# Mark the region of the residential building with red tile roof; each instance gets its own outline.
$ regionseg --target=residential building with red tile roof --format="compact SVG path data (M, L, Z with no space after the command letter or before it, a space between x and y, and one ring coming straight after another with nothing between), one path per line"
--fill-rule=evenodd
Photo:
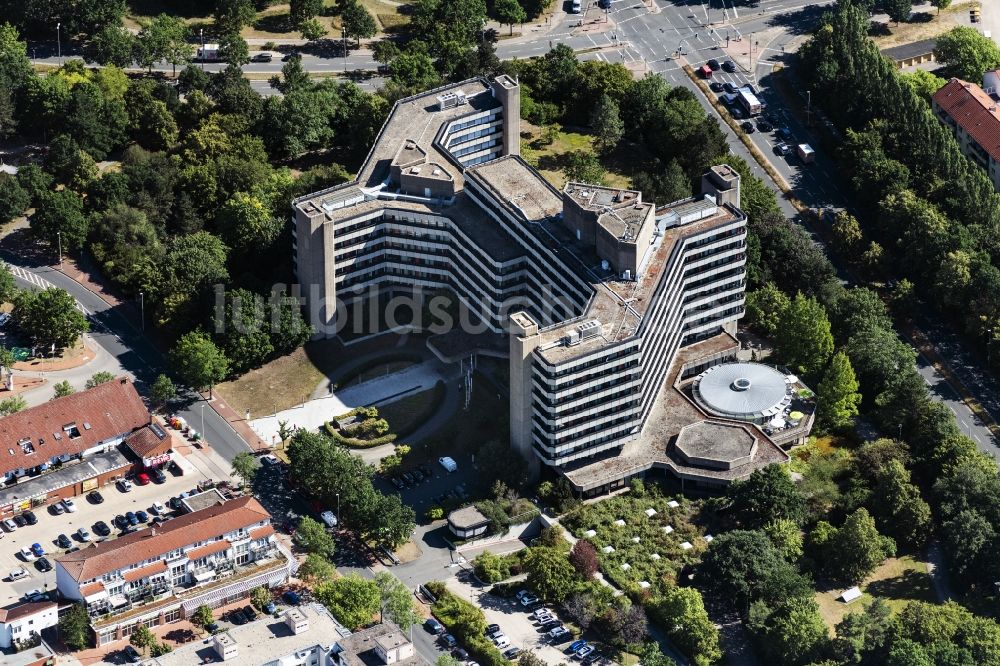
M0 649L8 649L18 641L26 641L32 633L41 635L42 630L55 626L58 621L57 603L49 600L33 602L22 602L0 608ZM0 655L0 662L4 661Z
M102 383L90 389L59 398L0 419L0 473L8 480L25 475L39 468L104 451L118 444L129 434L150 422L150 415L132 383L124 378Z
M188 617L201 603L214 607L248 596L255 587L280 585L294 572L295 559L276 539L270 526L271 516L257 500L250 496L244 496L207 507L118 538L92 544L80 550L55 558L57 590L64 598L83 602L89 611L97 644L101 645L128 636L138 623L154 626Z
M150 414L131 381L119 378L79 392L0 418L0 518L6 518L25 510L85 493L126 475L134 463L119 449L123 441L150 423Z
M937 118L953 131L963 153L987 172L996 189L1000 192L1000 103L978 85L953 77L949 82L932 96L932 108Z

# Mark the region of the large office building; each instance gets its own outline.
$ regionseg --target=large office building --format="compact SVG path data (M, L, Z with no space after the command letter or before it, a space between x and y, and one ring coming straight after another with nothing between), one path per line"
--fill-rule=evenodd
M374 292L453 293L478 330L509 336L511 445L532 463L541 462L564 473L581 492L604 492L654 467L670 468L666 456L684 423L672 425L672 432L651 429L665 390L710 365L731 358L739 347L733 335L744 310L746 217L740 209L740 176L728 166L714 166L703 175L699 196L658 206L634 190L570 182L560 192L519 156L519 85L503 75L492 81L473 79L396 102L356 180L294 201L294 260L313 324L322 335L333 336L356 315L356 303ZM649 439L663 451L633 463L629 448ZM691 404L692 411L679 410L698 422L708 417ZM750 473L753 464L732 473L728 480ZM768 462L781 461L781 451L764 456ZM573 480L584 469L587 479Z
M1000 192L1000 104L994 84L1000 80L996 72L987 72L983 80L987 85L986 91L977 84L953 78L932 96L932 109L939 120L952 130L963 154L974 162L987 173L995 188Z
M97 644L102 645L128 637L139 623L149 627L168 623L190 616L199 605L220 606L247 597L255 587L272 587L287 580L296 567L294 558L276 539L270 514L251 496L224 501L218 501L204 508L118 538L94 544L56 558L56 585L62 598L85 604Z

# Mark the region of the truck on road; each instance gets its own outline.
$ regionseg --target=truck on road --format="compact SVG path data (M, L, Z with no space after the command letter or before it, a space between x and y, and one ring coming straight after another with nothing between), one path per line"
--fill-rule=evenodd
M809 144L803 143L797 145L797 154L804 164L811 164L815 159L815 152Z
M213 61L218 61L220 58L220 48L218 43L210 43L209 44L205 44L197 49L196 60L208 62Z
M758 115L762 112L763 106L753 91L748 87L744 86L737 90L737 101L751 117Z

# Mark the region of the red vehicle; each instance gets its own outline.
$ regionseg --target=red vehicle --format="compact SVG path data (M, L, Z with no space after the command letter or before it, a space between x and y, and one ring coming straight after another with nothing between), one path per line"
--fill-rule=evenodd
M143 472L144 473L139 473L136 477L136 483L139 485L146 485L150 483L150 477L147 473Z
M702 66L698 70L699 75L704 79L708 79L712 78L713 70L707 64Z

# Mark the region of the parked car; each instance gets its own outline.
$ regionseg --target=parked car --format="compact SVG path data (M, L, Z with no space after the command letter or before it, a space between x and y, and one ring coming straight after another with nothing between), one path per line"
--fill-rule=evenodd
M175 461L171 460L169 464L168 462L167 468L173 475L178 476L183 476L184 472L183 468Z
M44 591L40 589L33 589L23 595L22 598L23 600L31 602L40 601L44 600L48 598L48 594Z
M559 642L569 636L570 636L570 632L563 626L561 625L552 629L548 633L548 637L554 642Z
M35 565L38 570L42 572L47 572L51 571L53 567L49 561L45 557L41 557L36 561Z
M511 645L509 638L504 635L502 635L494 639L494 644L498 649L503 650L507 648Z
M553 621L556 619L554 615L550 613L546 613L535 617L535 621L543 625Z
M148 514L144 510L140 510L134 513L139 523L144 523L148 522L149 518Z
M525 607L529 607L541 601L538 598L529 594L520 598L521 605Z
M720 63L715 59L709 59L706 64L713 71L718 71L720 68Z
M452 656L453 656L460 661L466 661L469 656L468 652L462 648L458 648L453 651Z
M730 60L725 60L721 66L724 71L732 73L736 71L736 66L734 62Z
M126 528L129 524L127 518L123 515L120 514L115 516L113 520L113 524L120 529Z
M251 58L251 62L260 63L267 63L271 62L273 57L271 53L258 53Z
M441 636L441 640L444 644L449 649L457 647L457 640L452 634L446 633Z
M726 91L723 83L716 81L712 81L709 85L710 89L714 92L719 93Z
M547 633L553 629L561 626L561 622L555 618L554 620L547 622L540 626L540 630Z
M262 464L267 466L271 466L280 463L280 461L277 457L272 454L266 454L260 458Z
M75 535L79 540L85 542L90 540L91 536L89 531L85 527L81 527L76 531Z
M150 476L145 472L141 472L136 477L136 483L139 485L146 485L150 483Z
M5 530L9 532L14 532L18 527L16 523L13 519L8 518L2 521L2 525Z
M282 595L283 599L288 603L292 605L297 605L301 602L301 598L299 594L292 590L287 590Z
M136 526L139 522L137 516L135 512L130 511L125 514L127 521L130 526Z
M77 510L76 504L72 498L67 498L62 500L62 503L67 512L72 513L76 512Z
M38 523L38 519L34 512L28 510L24 511L22 515L28 526L29 525L34 525ZM75 511L75 507L73 510Z
M61 548L69 548L72 546L72 542L70 538L65 534L59 534L56 540L56 544Z
M437 635L444 633L445 629L443 625L438 621L434 618L428 618L424 623L425 629L431 633Z
M575 652L574 655L577 659L583 659L587 657L592 654L595 650L594 646L590 645L586 645Z
M394 476L390 478L391 483L399 490L402 490L406 485L401 481L399 477Z
M149 473L153 481L158 484L162 484L166 481L166 477L162 470L158 469L151 469Z
M568 650L570 652L575 653L579 650L587 645L587 640L579 639L570 644Z
M491 631L487 631L487 636L490 640L494 640L505 635L501 628L497 625L496 628Z
M737 90L736 86L730 82L726 82L722 84L724 89L727 94L734 94Z
M54 515L61 515L67 511L61 502L50 505L49 508L50 512ZM19 523L20 526L24 526L26 523L25 519L21 516L15 516L15 521Z
M757 125L757 129L762 132L769 132L773 130L772 124L765 120L758 120Z
M111 532L111 528L103 521L97 521L93 526L95 533L102 537L109 536Z
M120 479L116 484L116 486L121 492L126 493L131 491L133 487L132 483L126 479Z
M781 144L781 148L780 153L783 156L787 156L793 153L795 149L793 145L787 144Z
M490 624L486 627L485 634L488 636L500 630L500 626L494 623Z
M21 579L27 577L28 573L24 568L18 567L10 572L8 575L9 582L13 582Z
M165 505L158 501L157 501L152 504L151 509L152 513L161 516L167 512Z
M744 119L746 116L742 109L733 105L730 109L730 113L733 118L739 120Z
M123 657L127 663L139 663L143 660L140 654L132 645L126 645L122 652Z
M277 606L273 601L270 601L265 605L264 610L267 614L272 614L276 612Z
M32 544L30 548L32 552L35 557L41 557L45 555L45 552L41 544L36 542Z
M517 657L521 650L517 646L513 646L503 652L503 656L508 660L512 660Z
M755 132L754 124L750 121L745 121L741 124L741 128L746 134L751 134Z
M91 492L87 495L87 500L94 504L102 504L104 501L104 499L100 492L95 490Z

